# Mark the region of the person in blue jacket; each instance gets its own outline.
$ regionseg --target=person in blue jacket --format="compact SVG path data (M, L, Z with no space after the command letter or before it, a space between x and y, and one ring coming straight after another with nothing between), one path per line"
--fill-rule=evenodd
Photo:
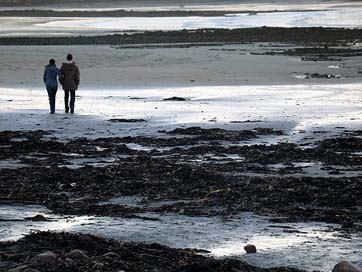
M54 59L50 59L48 64L45 68L43 78L44 83L46 87L48 94L50 106L50 113L53 114L55 113L55 107L56 95L58 87L58 79L62 78L62 76L59 70L56 66L55 61Z

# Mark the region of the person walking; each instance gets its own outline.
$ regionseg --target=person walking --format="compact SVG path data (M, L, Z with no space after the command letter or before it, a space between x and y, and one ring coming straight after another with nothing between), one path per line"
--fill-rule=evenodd
M50 107L50 114L55 114L56 95L58 87L58 79L62 78L60 71L56 66L55 61L54 59L50 59L48 64L45 68L43 76L43 80L46 87L49 99Z
M77 66L73 60L73 58L72 54L68 54L67 57L67 62L63 63L60 70L62 77L60 81L62 85L65 95L64 99L65 105L65 112L69 114L69 108L71 113L74 113L75 101L75 92L78 88L80 81L80 74L78 66ZM70 102L69 99L69 94L70 96Z

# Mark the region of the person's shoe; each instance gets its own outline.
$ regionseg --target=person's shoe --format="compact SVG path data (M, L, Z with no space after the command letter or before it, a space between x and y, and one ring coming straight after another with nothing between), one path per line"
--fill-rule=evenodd
M65 113L69 113L69 109L65 109Z
M70 113L73 114L74 113L74 109L71 109Z
M51 111L53 112L50 112L50 114L54 114L56 112Z

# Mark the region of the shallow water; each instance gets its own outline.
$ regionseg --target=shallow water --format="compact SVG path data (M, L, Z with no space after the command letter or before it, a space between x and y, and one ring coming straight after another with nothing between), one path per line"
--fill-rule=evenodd
M319 0L309 1L302 0L292 1L286 1L282 0L274 1L268 3L264 2L261 6L259 2L253 3L256 1L235 1L229 0L220 2L215 0L207 1L184 1L180 4L172 1L148 1L130 1L116 2L108 1L102 4L95 2L73 3L52 3L52 5L42 5L36 6L37 9L70 10L76 10L87 11L92 10L103 11L120 9L142 11L151 11L194 10L215 10L238 11L242 10L255 11L296 10L315 10L328 9L342 7L357 7L361 5L355 1L323 1ZM0 10L17 9L30 9L33 7L19 7L0 7Z
M0 163L0 169L7 168L7 169L11 169L25 167L29 166L29 165L21 163L21 161L19 160L1 160Z
M226 220L220 217L192 217L170 214L166 215L158 214L143 214L149 217L160 219L159 221L148 221L137 219L129 219L105 217L75 216L63 216L55 215L42 206L31 205L27 206L21 205L0 205L0 241L17 239L31 231L40 230L48 230L89 233L106 237L127 241L146 242L150 243L157 242L168 246L182 248L196 248L209 250L211 255L218 257L234 257L255 265L267 267L280 266L291 266L309 270L329 271L339 261L343 259L354 261L360 261L362 252L362 238L357 236L348 237L334 230L335 225L314 222L310 223L289 223L277 224L269 222L267 217L258 216L252 213L244 213ZM4 219L21 219L39 214L50 218L51 222L11 221L4 221ZM246 255L243 248L246 243L256 244L259 253Z

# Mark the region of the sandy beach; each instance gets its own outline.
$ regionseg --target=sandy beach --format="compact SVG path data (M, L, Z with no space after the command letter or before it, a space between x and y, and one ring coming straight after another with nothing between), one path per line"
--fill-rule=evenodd
M0 83L2 87L26 89L24 91L44 89L40 78L47 59L54 57L60 66L63 57L70 51L76 56L76 61L82 64L82 89L79 93L90 90L100 91L105 90L142 89L164 87L234 86L247 85L294 85L359 83L362 77L360 64L362 60L362 47L355 46L353 51L344 51L342 46L340 56L351 54L347 57L333 56L326 60L320 61L309 60L304 57L316 54L300 53L301 55L289 53L277 53L283 50L305 48L300 46L286 48L281 44L254 43L245 45L188 46L184 48L177 44L169 46L152 45L148 48L139 45L125 46L2 46L0 57L4 62L0 69ZM307 78L307 74L332 75L336 78Z
M0 171L0 271L258 271L270 272L331 271L338 262L345 261L357 271L361 270L362 192L361 84L362 72L361 3L357 1L290 1L261 2L255 1L184 1L114 1L100 4L96 1L76 1L72 3L45 1L0 1ZM49 102L42 78L45 65L53 57L59 67L68 53L72 53L80 71L80 86L76 93L75 114L64 113L64 91L58 86L55 114L49 114ZM246 253L252 246L256 252Z

